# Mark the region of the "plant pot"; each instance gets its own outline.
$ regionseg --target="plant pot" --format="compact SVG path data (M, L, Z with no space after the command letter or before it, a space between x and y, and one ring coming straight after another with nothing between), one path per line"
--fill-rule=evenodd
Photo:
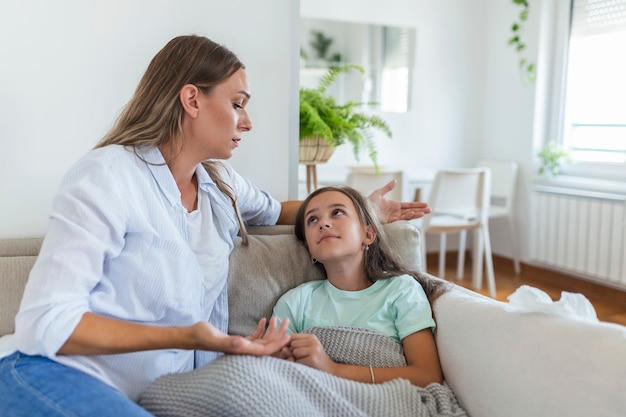
M325 139L321 137L316 137L312 138L304 138L299 141L299 160L300 164L309 165L313 165L327 162L334 152L336 148L329 145Z

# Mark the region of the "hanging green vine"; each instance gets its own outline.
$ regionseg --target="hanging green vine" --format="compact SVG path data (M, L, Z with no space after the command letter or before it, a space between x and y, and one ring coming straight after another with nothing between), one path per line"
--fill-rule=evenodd
M519 63L519 68L522 74L524 81L530 84L534 82L536 78L536 68L535 63L527 58L526 54L526 45L523 41L521 36L524 28L524 26L528 19L529 9L529 4L527 0L512 0L513 3L522 7L522 9L518 16L518 18L512 25L511 29L513 34L512 35L508 42L509 45L514 47L516 51L520 54Z

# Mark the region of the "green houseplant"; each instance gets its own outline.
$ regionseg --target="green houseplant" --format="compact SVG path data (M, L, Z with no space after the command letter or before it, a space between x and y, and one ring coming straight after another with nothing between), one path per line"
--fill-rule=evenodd
M336 147L347 143L351 145L357 162L361 151L366 151L377 169L377 152L371 129L378 129L382 131L391 139L392 135L390 128L384 120L378 116L360 112L356 109L368 103L349 101L344 104L338 104L335 98L327 93L327 89L346 71L357 70L364 74L364 70L360 65L331 66L326 73L322 76L316 88L300 88L300 111L299 116L300 130L299 134L300 146L300 163L307 165L312 165L325 162L329 159Z
M544 146L538 153L537 155L540 161L540 166L538 170L539 174L544 176L549 174L554 177L558 176L560 169L562 163L570 160L570 154L568 150L558 145L553 140Z

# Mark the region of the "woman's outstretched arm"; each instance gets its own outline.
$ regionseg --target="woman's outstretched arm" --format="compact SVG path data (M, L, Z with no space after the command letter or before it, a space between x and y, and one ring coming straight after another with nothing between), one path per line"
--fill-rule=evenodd
M420 218L432 211L426 202L401 202L385 198L385 195L394 189L396 185L396 181L392 180L384 186L376 190L369 195L368 198L376 209L379 218L382 223L390 223L399 220L408 220ZM298 200L289 200L281 203L281 212L276 224L289 225L294 225L296 214L303 201Z
M289 320L284 320L278 328L276 324L276 318L271 319L267 331L265 329L265 319L261 319L255 332L250 337L234 336L223 333L207 322L199 322L189 326L157 326L138 324L105 317L92 313L85 313L70 337L56 353L60 355L68 355L72 354L85 355L125 353L157 349L194 349L216 351L227 353L258 355L270 355L278 351L289 342L290 338L286 333Z

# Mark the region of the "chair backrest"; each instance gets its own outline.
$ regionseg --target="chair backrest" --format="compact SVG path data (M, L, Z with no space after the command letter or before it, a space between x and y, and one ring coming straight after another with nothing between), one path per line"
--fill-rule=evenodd
M437 171L432 186L428 203L434 213L423 218L423 225L427 228L432 217L439 215L452 215L464 218L472 217L483 223L487 223L489 212L489 202L491 183L491 172L489 168L480 167L476 168L456 169L442 169Z
M397 180L397 186L387 196L387 198L399 201L403 201L402 193L403 183L403 172L400 170L395 170L380 168L378 173L371 167L352 167L347 177L346 184L367 196L377 189L385 185L393 179Z
M517 162L513 161L497 160L491 160L483 159L478 162L477 167L486 167L490 169L492 174L491 195L490 200L492 206L498 207L507 213L512 213L515 198L518 166Z

